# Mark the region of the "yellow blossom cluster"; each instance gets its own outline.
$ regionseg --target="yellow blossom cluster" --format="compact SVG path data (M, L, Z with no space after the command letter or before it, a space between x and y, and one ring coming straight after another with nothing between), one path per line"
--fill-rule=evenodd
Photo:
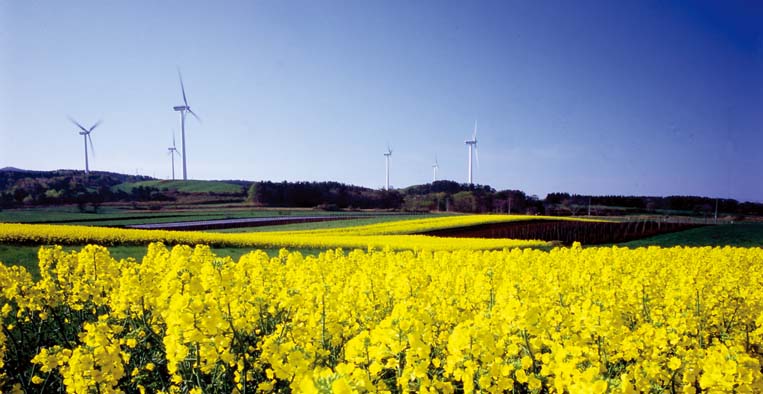
M141 261L112 259L107 248L90 245L75 253L56 247L39 249L40 280L34 281L22 268L0 265L0 301L2 316L0 351L0 391L92 393L97 392L295 392L314 393L413 392L626 393L649 392L762 392L761 355L763 336L763 248L582 248L578 245L550 250L456 251L330 250L316 257L283 250L275 258L257 250L236 260L214 255L207 246L169 248L155 242Z

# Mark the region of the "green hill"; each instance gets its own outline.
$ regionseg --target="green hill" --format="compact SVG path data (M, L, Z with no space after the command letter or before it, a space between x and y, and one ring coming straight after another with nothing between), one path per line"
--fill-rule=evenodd
M244 188L240 185L218 181L188 180L189 181L177 180L149 180L151 181L129 182L120 184L112 187L112 192L123 191L129 193L136 187L149 187L156 188L163 191L169 191L173 190L186 193L205 193L228 194L239 194L244 192Z

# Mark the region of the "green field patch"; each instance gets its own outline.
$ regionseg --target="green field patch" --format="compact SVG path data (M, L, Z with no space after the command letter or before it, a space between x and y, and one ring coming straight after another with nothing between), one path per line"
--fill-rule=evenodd
M164 191L176 191L186 193L207 193L230 194L239 194L244 192L243 187L239 185L218 181L188 180L153 180L128 183L122 183L111 188L115 192L122 191L130 194L136 187L146 187L155 188Z
M735 223L733 224L711 225L668 234L664 234L642 239L619 244L620 246L631 247L662 246L662 247L685 246L712 246L759 247L763 247L763 223Z

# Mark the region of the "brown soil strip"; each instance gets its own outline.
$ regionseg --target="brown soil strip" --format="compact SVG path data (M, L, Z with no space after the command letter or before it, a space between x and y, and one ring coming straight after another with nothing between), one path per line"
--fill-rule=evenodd
M533 220L504 223L497 223L430 231L421 234L442 237L501 238L553 241L558 241L568 246L576 241L585 244L604 244L625 242L665 233L680 231L701 226L697 224L659 222L655 221L621 222L591 222Z

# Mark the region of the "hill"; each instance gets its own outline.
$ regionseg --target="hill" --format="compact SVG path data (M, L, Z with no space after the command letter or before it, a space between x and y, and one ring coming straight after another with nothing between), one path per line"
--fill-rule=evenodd
M160 191L174 191L182 193L201 193L224 194L244 194L244 189L241 185L220 181L188 180L189 181L177 180L147 180L149 181L132 182L128 182L117 185L111 188L113 192L117 192L121 191L130 194L136 187L154 188Z

